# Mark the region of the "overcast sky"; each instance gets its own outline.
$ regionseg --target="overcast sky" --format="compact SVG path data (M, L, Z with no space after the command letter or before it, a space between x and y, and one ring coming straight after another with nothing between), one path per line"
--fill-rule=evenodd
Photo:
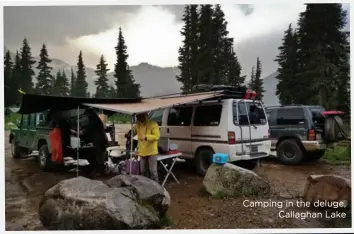
M130 66L145 62L159 66L177 66L178 49L181 44L182 38L180 32L182 25L181 19L184 6L177 6L43 6L4 6L4 36L5 46L13 52L20 48L24 36L29 40L33 55L38 56L42 43L46 43L50 57L62 59L70 64L76 64L79 51L83 51L84 62L86 66L95 67L101 54L105 56L111 69L116 61L114 48L117 42L118 28L122 27L128 48L129 57L128 61ZM263 76L269 75L274 72L277 67L274 60L284 32L290 23L296 25L299 13L306 8L302 3L286 3L288 4L222 5L228 24L228 29L235 42L235 50L243 67L242 74L249 75L251 68L255 64L258 55L263 65ZM348 9L349 5L344 6Z

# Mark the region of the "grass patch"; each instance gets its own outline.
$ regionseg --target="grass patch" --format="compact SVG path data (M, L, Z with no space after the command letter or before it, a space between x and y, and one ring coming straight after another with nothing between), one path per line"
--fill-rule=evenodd
M222 199L227 197L228 196L224 193L220 191L219 190L216 194L211 196L213 199Z
M154 210L153 206L147 203L142 201L138 201L139 204L144 207L148 209L154 216L158 217L159 215L155 209Z
M165 227L174 226L175 224L171 218L166 214L160 219L161 224Z
M21 114L15 113L11 113L6 116L5 117L5 131L8 131L12 129L17 128L16 123L21 120Z
M166 227L171 226L175 225L174 224L173 220L166 214L160 218L160 222L162 226ZM146 208L150 211L151 211L154 216L159 217L159 215L157 211L153 208L153 206L143 201L139 200L138 203L142 206Z
M340 145L338 146L337 146L333 149L327 149L325 154L323 158L325 160L329 163L335 165L341 165L350 166L351 160L351 152L350 145L346 146Z

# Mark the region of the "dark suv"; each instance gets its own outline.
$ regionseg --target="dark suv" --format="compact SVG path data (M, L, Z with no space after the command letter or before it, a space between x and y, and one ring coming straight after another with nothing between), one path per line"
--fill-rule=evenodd
M338 135L338 131L335 131L342 123L338 113L326 112L324 108L320 106L314 106L295 105L291 106L281 106L267 107L266 111L269 121L272 150L276 150L276 156L283 164L297 164L305 159L310 160L319 160L325 153L326 148L332 146L334 142L338 140L339 137L332 137L332 135ZM330 114L327 117L326 113Z

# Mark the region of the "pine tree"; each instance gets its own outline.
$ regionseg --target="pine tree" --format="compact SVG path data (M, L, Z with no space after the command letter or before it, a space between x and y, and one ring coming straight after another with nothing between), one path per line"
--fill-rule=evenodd
M264 91L263 84L263 79L261 79L261 63L259 59L259 57L257 57L257 62L254 80L254 86L253 90L255 91L257 95L256 99L258 100L262 100L263 98L263 94L265 90Z
M68 77L66 75L64 70L63 70L61 75L62 83L61 88L61 92L62 96L69 96L70 94L70 85Z
M87 95L87 90L88 84L86 81L86 75L85 66L83 62L82 53L82 51L81 50L78 59L77 67L78 67L75 85L75 90L74 95L80 97L86 97Z
M31 53L31 49L29 45L28 40L25 38L23 41L23 45L21 49L21 78L19 81L19 85L22 90L26 93L32 93L33 91L33 82L32 78L35 74L35 73L32 68L35 63L35 61Z
M18 51L16 51L15 62L12 73L11 81L11 85L12 89L14 92L14 101L16 105L19 105L21 101L21 94L19 93L19 89L21 89L21 85L20 81L22 81L22 71L21 62L21 58Z
M248 88L254 90L255 82L255 68L256 67L252 66L252 70L250 76L250 80L248 86Z
M233 39L231 38L227 38L224 43L225 44L223 56L221 57L226 58L220 61L224 61L225 66L224 68L223 75L219 75L222 77L225 77L226 80L221 83L222 84L230 85L235 86L239 86L243 84L245 80L245 76L241 76L241 69L242 69L235 52L234 53L233 44Z
M44 95L48 95L52 94L52 90L53 86L54 78L51 73L52 68L48 65L53 61L48 58L48 52L45 44L44 43L40 52L40 60L37 67L35 68L39 69L39 73L37 77L36 92L36 93Z
M301 12L298 24L299 27L298 32L299 41L298 58L299 71L297 75L297 79L302 88L297 94L298 98L302 104L308 104L321 105L328 109L336 108L338 105L338 97L341 87L345 82L341 83L337 78L346 76L339 75L342 62L344 61L343 56L345 53L346 36L344 30L346 13L342 8L341 4L307 4L305 12Z
M54 79L54 84L52 88L52 94L56 96L60 96L60 86L59 88L61 74L60 71L61 70L57 71L56 75Z
M111 86L109 88L108 97L111 98L115 98L117 96L117 92L115 88Z
M191 29L191 18L190 5L186 5L184 14L182 20L184 23L184 25L182 29L181 34L184 38L183 42L183 46L179 48L179 54L178 59L179 63L178 67L180 71L180 73L176 78L178 81L182 83L181 91L186 92L191 91L192 82L190 61L191 53L190 47Z
M184 14L182 20L184 22L184 26L182 29L181 34L184 38L183 42L183 46L179 48L179 58L178 56L179 63L178 67L180 71L180 75L176 77L178 81L182 83L181 91L188 92L192 90L192 87L198 83L197 81L198 77L196 64L197 60L198 46L198 18L197 5L186 5Z
M199 43L199 35L198 26L199 20L198 5L190 5L190 16L191 20L190 35L190 42L189 40L191 56L190 57L190 67L191 83L190 88L192 89L194 85L198 84L198 68L197 64Z
M297 75L297 68L298 64L297 59L297 36L296 31L293 31L291 23L286 31L285 31L283 39L283 43L279 48L278 46L279 54L275 60L278 64L277 74L276 78L278 82L276 89L276 95L278 96L280 103L284 105L291 104L296 104L297 100L297 94L298 90L302 87L298 87L296 73Z
M69 96L70 92L70 86L69 81L63 69L62 73L60 70L59 70L56 75L56 76L53 89L53 94L57 96Z
M340 53L340 61L339 61L337 73L335 77L337 89L337 95L333 95L336 97L336 103L335 108L339 110L344 111L345 115L346 118L350 118L350 62L350 52L349 35L345 35L347 36L345 37L340 45L341 47L342 53Z
M215 76L213 52L214 41L213 38L213 22L212 18L213 14L213 10L212 5L201 5L199 21L198 25L199 37L199 48L197 57L198 79L198 83L207 84L214 84L215 80Z
M96 87L97 85L96 91L96 95L95 93L96 98L104 98L108 96L109 94L109 87L108 83L107 72L110 70L108 69L107 68L107 64L108 65L105 60L103 54L100 59L100 60L99 64L97 64L95 73L98 77L97 81L95 81Z
M75 96L75 89L76 77L74 72L72 68L71 69L71 73L70 88L70 96Z
M127 61L128 55L127 50L127 46L125 45L125 41L123 36L121 28L119 28L118 44L115 48L116 50L117 60L114 71L115 72L114 76L116 79L117 93L117 97L122 98L135 98L140 97L140 85L135 83L132 72L129 68Z
M229 33L227 30L227 23L225 19L225 15L218 3L213 11L212 22L212 37L213 57L214 79L214 84L218 85L227 83L229 79L231 80L233 79L228 77L229 69L233 69L236 73L239 71L235 71L235 55L232 50L233 44L233 40L228 38L227 37Z
M7 51L4 58L4 91L5 107L11 106L11 105L15 104L14 96L14 92L16 92L17 91L13 89L12 74L14 65L11 58L10 51Z

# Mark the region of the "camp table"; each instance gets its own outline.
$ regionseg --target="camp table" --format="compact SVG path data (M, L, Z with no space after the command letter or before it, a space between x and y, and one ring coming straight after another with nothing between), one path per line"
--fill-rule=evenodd
M182 154L179 151L178 153L163 155L157 155L157 160L163 167L167 173L162 184L162 186L163 188L170 174L174 179L179 185L179 182L177 178L175 176L172 170L173 170L174 166L176 162ZM173 161L173 162L169 168L163 163L164 160L168 160L166 159L172 159Z
M180 159L178 158L182 155L179 151L178 153L168 154L161 154L157 155L157 160L167 173L163 181L162 185L163 187L166 183L168 178L170 174L179 185L179 182L175 175L174 176L173 170L175 163ZM109 156L109 162L107 162L113 166L113 167L108 170L112 173L119 164L120 163L116 161L118 160L112 160L112 158L119 159L117 158L122 158L126 156L126 150L123 150L119 147L108 147L107 149ZM172 163L168 168L164 161L169 160L167 159L172 159ZM123 161L123 160L124 159L120 160Z

